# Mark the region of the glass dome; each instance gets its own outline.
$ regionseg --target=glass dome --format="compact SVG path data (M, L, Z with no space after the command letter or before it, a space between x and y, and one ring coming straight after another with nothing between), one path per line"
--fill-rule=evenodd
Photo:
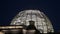
M44 13L38 10L25 10L20 12L14 17L14 18L11 22L10 26L11 25L24 25L28 26L29 24L29 22L30 20L35 21L35 27L42 33L54 32L53 27L50 21Z

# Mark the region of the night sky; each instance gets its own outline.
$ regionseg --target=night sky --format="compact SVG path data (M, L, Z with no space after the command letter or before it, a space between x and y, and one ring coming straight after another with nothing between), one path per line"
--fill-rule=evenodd
M14 17L15 16L21 11L23 10L30 9L37 9L45 13L51 21L55 30L55 32L58 32L60 29L60 1L56 0L0 0L0 25L9 25L11 21Z

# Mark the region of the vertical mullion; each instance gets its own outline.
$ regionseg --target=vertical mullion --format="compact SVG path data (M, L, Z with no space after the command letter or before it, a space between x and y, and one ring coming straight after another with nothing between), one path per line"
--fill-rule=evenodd
M42 20L41 21L42 25L41 25L43 29L42 32L43 34L44 32L44 28ZM40 19L41 17L39 13Z
M27 23L27 21L26 23L28 12L26 15L25 25Z
M48 27L46 17L45 15L43 15L43 16L45 20L47 28L47 33L48 31ZM44 17L44 16L45 16L45 17Z
M36 23L37 21L36 25L37 23L37 27L38 29L38 24L37 13L36 16Z

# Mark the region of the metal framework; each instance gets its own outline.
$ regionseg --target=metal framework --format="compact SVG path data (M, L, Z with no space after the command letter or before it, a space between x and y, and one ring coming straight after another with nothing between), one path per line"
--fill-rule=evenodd
M25 10L20 12L18 12L20 13L16 15L11 22L10 26L11 25L23 25L28 26L29 24L29 22L30 20L35 21L35 27L42 33L54 32L53 26L52 25L50 21L46 15L42 12L38 10Z

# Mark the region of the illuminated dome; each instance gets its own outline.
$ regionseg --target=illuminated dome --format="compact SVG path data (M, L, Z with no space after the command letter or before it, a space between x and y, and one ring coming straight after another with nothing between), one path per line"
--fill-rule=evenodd
M19 15L18 13L13 20L12 20L10 25L24 25L28 26L29 25L29 21L32 21L30 20L35 21L35 27L42 33L54 32L53 27L50 21L44 13L38 10L25 10L20 12L19 11Z

